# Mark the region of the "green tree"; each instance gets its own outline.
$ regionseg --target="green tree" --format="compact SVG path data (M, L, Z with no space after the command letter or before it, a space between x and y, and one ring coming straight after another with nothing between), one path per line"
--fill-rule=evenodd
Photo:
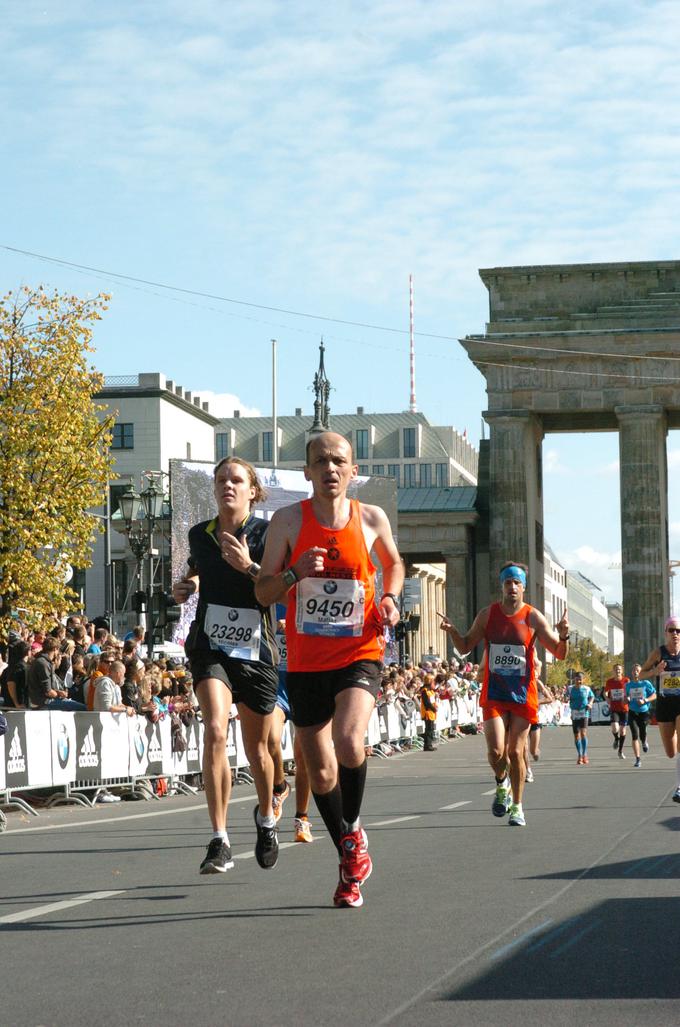
M106 308L107 295L86 299L25 287L17 293L10 292L0 300L0 636L10 627L12 606L27 609L26 620L33 624L68 609L76 598L65 582L66 565L90 566L94 535L102 528L86 509L103 503L112 463L109 453L112 419L92 397L103 385L103 378L90 363L92 328Z
M571 675L574 671L582 671L586 681L593 689L600 688L610 675L611 669L616 662L623 663L623 654L612 655L601 649L590 638L582 638L575 640L573 636L566 659L562 661L556 661L550 664L546 683L551 687L560 688L569 682Z

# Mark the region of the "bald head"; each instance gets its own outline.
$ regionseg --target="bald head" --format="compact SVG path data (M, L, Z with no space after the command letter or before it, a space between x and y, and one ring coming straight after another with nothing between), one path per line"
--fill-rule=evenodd
M332 452L338 448L349 457L349 462L352 463L353 459L352 447L349 441L343 436L335 432L328 431L313 435L308 441L306 448L306 462L307 466L311 466L314 456L321 452Z

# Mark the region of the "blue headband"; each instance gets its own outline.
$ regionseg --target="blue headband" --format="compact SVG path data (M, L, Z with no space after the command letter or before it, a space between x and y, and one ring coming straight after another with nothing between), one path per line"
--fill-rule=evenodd
M513 565L505 568L500 572L500 580L501 584L508 579L518 580L523 586L525 589L527 584L526 573L520 567Z

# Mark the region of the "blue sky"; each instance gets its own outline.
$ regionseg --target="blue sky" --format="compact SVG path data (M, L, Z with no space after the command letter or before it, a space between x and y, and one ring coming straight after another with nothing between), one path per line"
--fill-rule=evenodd
M532 263L672 259L678 254L680 123L680 5L665 0L557 3L540 0L472 3L453 0L314 3L216 0L51 4L26 2L5 6L0 27L0 130L4 139L2 245L138 278L261 305L402 330L380 331L222 302L79 271L0 249L0 285L40 284L80 293L113 292L111 308L97 335L97 363L107 375L157 369L196 393L214 392L213 410L270 411L270 338L279 339L279 410L310 409L319 335L324 334L334 411L405 409L408 404L408 274L415 275L416 330L448 338L417 340L417 405L433 423L452 424L477 439L485 397L483 380L455 340L483 330L488 302L477 268ZM561 557L578 565L615 599L619 575L607 567L619 558L616 437L549 437L545 444L547 536ZM671 516L671 556L680 554L680 525ZM670 473L680 459L680 442L669 439ZM574 495L589 516L574 516Z

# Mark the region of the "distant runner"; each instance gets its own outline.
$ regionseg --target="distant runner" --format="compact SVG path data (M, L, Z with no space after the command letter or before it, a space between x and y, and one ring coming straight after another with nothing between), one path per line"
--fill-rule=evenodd
M558 659L565 659L569 637L567 609L553 631L541 613L524 601L528 569L523 565L510 562L500 569L502 599L479 612L465 636L445 617L441 627L449 634L460 653L467 654L484 639L485 645L484 679L481 699L489 763L494 772L497 788L491 811L495 816L502 817L509 813L509 826L525 826L522 798L525 776L524 748L531 724L538 722L538 697L535 643L540 642Z
M651 681L644 679L640 679L641 665L638 663L633 666L632 673L632 678L626 686L627 696L629 703L629 711L628 715L633 749L635 757L634 768L641 768L640 742L643 750L646 754L649 748L647 740L647 727L650 717L650 705L657 697L656 691Z
M629 681L628 677L624 676L621 664L616 664L613 668L613 676L605 682L604 693L610 707L611 725L613 737L613 749L618 751L619 758L625 760L626 756L623 750L628 720L628 702L626 692L626 687Z
M678 740L680 736L680 618L673 616L667 620L665 627L665 642L649 655L640 672L643 677L658 678L658 693L656 705L656 717L663 747L667 757L676 761L676 787L672 797L674 802L680 803L680 756L678 752Z
M572 726L577 754L577 765L588 765L589 759L587 754L588 744L587 734L588 720L595 697L591 687L584 684L583 675L580 671L573 675L572 684L569 690L569 702Z

